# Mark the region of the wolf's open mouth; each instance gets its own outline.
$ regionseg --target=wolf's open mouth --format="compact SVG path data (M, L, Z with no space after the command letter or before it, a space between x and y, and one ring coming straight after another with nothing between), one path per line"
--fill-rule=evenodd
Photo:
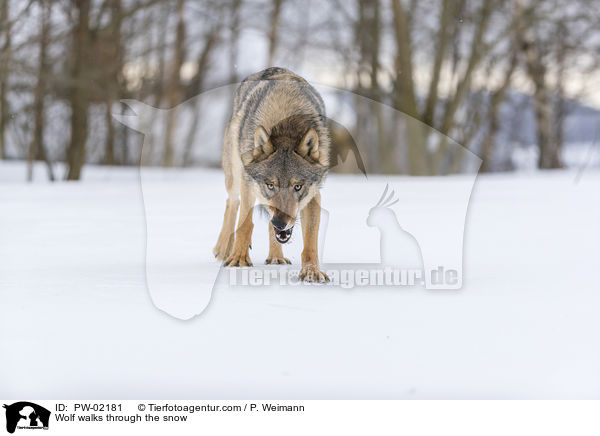
M293 227L286 230L280 231L274 228L275 232L275 236L278 242L283 244L287 242L291 237Z

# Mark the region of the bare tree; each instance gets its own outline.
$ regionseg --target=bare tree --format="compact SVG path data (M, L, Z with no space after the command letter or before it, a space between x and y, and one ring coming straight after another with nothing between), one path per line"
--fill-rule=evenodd
M72 0L72 5L76 14L76 21L72 28L71 73L70 96L69 100L71 109L71 137L67 152L67 158L68 170L66 178L70 180L79 180L86 157L86 143L88 131L89 83L90 76L88 58L90 51L90 42L91 38L89 26L90 0Z
M426 102L422 115L422 121L426 124L432 126L434 122L435 111L438 101L438 90L441 73L444 60L448 53L448 47L451 41L451 32L455 18L455 14L457 2L454 0L442 0L442 4L437 33L436 38L436 45L432 67L431 79L429 84Z
M230 67L229 83L236 83L238 80L237 66L238 58L238 42L240 30L240 10L242 6L242 0L231 0L230 11L229 45L229 69Z
M416 120L419 116L418 112L413 69L413 58L411 38L408 17L401 0L392 0L394 31L396 45L395 68L395 85L394 106L412 119L407 119L406 127L409 167L411 174L422 175L427 173L426 152L423 130Z
M358 17L355 27L355 40L358 52L358 63L356 67L356 93L378 102L382 102L383 98L379 82L381 46L381 30L382 24L380 11L381 7L379 0L357 0ZM392 173L396 171L396 160L394 154L393 142L388 139L387 130L390 120L384 119L384 112L380 104L371 105L360 99L356 99L356 106L357 122L359 141L365 141L369 137L376 137L378 147L369 147L368 152L368 159L371 163L371 169L387 173Z
M110 20L108 26L103 32L105 36L101 40L101 46L104 52L105 63L104 64L105 74L103 74L103 87L105 91L105 122L107 130L103 163L109 165L115 164L115 128L112 117L112 108L119 95L120 75L123 67L122 62L123 62L121 34L122 8L121 0L105 0L109 4L110 14Z
M218 24L206 35L204 46L197 60L197 71L189 86L188 97L192 98L197 97L203 91L206 76L208 72L209 60L217 41L220 25ZM186 138L183 160L183 166L189 166L192 164L192 152L199 121L201 116L200 111L200 98L196 98L194 108L194 114L191 125Z
M364 147L368 171L388 173L406 172L415 175L447 174L465 169L465 155L457 152L456 142L482 155L484 171L496 171L507 124L507 105L513 101L513 86L530 85L532 95L520 112L533 108L540 169L560 167L563 143L567 141L564 125L574 100L584 95L584 85L575 96L571 72L575 69L591 78L598 66L598 6L591 0L573 0L571 7L560 10L559 0L356 0L352 2L317 0L307 3L278 0L202 0L199 4L184 0L66 0L50 5L51 0L0 1L0 157L19 156L28 159L30 178L34 160L65 159L68 179L79 179L85 163L129 164L141 143L135 133L126 138L127 129L114 121L111 112L120 98L136 98L154 106L172 109L210 87L238 81L251 67L237 64L249 58L240 54L245 34L261 35L265 48L264 59L269 66L279 60L292 68L306 66L305 59L319 59L322 65L332 64L332 85L349 88L358 96L351 101L340 96L339 115L346 119L350 105L356 116L344 126ZM142 162L167 166L193 165L197 126L204 119L199 102L169 112L154 129L164 134L147 137ZM60 141L53 140L55 129L71 135ZM391 105L403 116L393 116L380 105ZM65 102L71 114L66 119L60 109ZM166 28L175 30L174 37L165 37ZM192 120L188 125L181 122L182 115ZM381 104L369 104L368 98Z
M466 67L463 73L460 77L454 93L448 98L440 124L436 126L440 133L442 134L436 151L433 157L432 169L433 173L439 174L444 172L443 161L446 156L447 150L447 139L456 123L456 113L463 103L471 88L473 75L485 54L489 51L489 47L484 43L484 38L488 30L495 3L493 0L483 0L483 3L477 14L477 23L472 37L470 43L470 50Z
M509 64L505 72L501 84L495 89L491 93L489 105L487 113L487 119L488 127L484 138L482 142L481 153L481 157L483 161L481 169L482 172L490 172L492 169L492 154L495 147L496 136L500 128L500 106L504 100L517 64L517 53L511 46L511 52Z
M45 99L46 95L49 70L48 59L48 48L50 32L50 24L52 5L50 0L39 0L41 9L40 20L39 50L37 80L34 92L34 101L33 105L34 121L33 136L30 143L28 153L28 173L27 177L29 181L33 180L33 166L35 160L40 159L46 163L48 171L49 179L53 181L54 177L52 166L48 158L44 144L45 110Z
M154 52L157 59L157 67L154 73L151 81L153 85L150 91L154 107L159 107L164 99L165 95L167 52L167 45L163 42L164 32L162 28L154 25L153 38L148 39L146 51L150 54ZM149 165L154 163L154 155L156 139L154 135L148 135L145 140L144 149L142 150L141 161L143 165ZM155 15L154 22L167 23L170 11L167 3L162 3L154 14Z
M0 8L0 33L4 40L0 52L0 159L6 158L6 146L5 139L7 118L9 112L7 96L7 92L9 73L11 38L11 24L9 20L9 0L1 1Z
M555 168L560 166L557 144L553 136L553 125L554 119L551 92L547 77L548 69L545 58L547 47L543 41L539 39L533 29L535 5L528 6L521 0L516 0L514 10L517 25L516 33L521 50L523 54L527 73L534 86L533 98L536 122L537 143L539 152L538 163L538 168Z
M184 14L185 0L178 0L176 6L177 24L175 45L173 49L173 57L171 61L169 76L166 92L167 106L172 109L180 102L183 94L181 83L180 72L185 59L185 46L186 28ZM163 161L164 167L170 167L174 165L174 153L175 155L174 145L175 127L177 122L176 111L171 109L167 114Z
M270 25L268 37L268 51L267 66L273 66L276 51L278 42L278 34L280 23L280 19L283 1L284 0L272 0L272 8L270 20Z

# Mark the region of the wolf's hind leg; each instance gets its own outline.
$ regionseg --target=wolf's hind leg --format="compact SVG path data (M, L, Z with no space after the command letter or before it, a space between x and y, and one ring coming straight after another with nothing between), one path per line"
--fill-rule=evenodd
M241 204L238 222L238 227L235 233L235 240L232 252L227 258L225 262L225 266L252 266L249 255L249 250L253 228L252 215L255 199L254 195L246 184L242 182L241 187Z
M265 262L267 264L291 264L290 260L284 257L283 253L282 246L276 239L274 230L271 224L268 222L269 240L269 253L267 258Z

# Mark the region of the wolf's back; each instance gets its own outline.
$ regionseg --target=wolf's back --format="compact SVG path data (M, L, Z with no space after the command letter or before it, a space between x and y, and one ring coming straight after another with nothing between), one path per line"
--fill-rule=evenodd
M230 124L231 132L238 140L240 155L250 151L255 147L253 141L255 130L262 125L269 133L275 125L292 116L299 115L310 117L311 123L319 135L320 149L327 154L329 149L329 134L326 124L326 116L324 103L320 95L308 82L288 69L272 67L247 77L240 85L235 93L232 119Z

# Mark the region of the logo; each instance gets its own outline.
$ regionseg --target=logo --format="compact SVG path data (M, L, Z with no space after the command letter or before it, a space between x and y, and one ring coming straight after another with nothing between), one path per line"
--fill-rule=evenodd
M51 412L45 408L34 403L22 401L23 402L17 402L10 405L2 405L6 410L6 428L9 433L14 433L16 429L42 429L47 430L48 428Z

